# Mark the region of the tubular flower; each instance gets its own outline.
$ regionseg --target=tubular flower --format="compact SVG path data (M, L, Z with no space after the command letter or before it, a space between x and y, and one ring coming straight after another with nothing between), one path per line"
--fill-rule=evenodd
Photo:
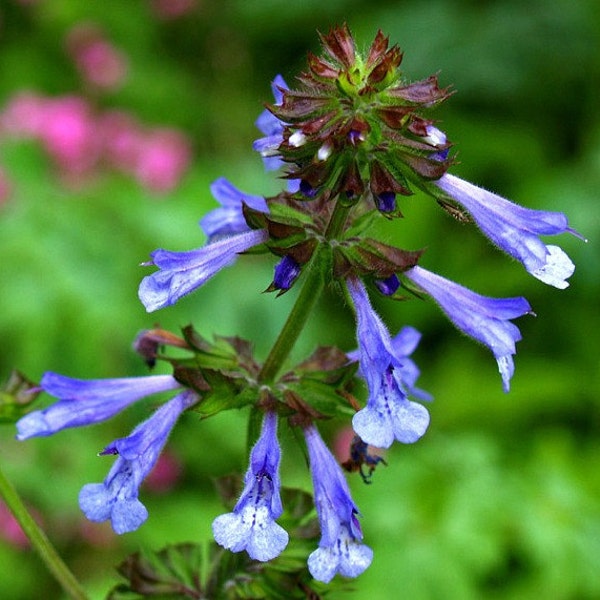
M502 379L504 392L508 392L511 378L514 372L513 356L516 352L515 343L521 340L520 330L509 320L528 314L533 314L530 305L524 297L504 298L491 298L479 295L464 287L417 266L405 271L404 275L434 298L454 325L469 336L487 346L495 356Z
M283 141L283 133L285 124L268 110L266 108L259 116L255 123L256 127L266 136L257 140L253 144L253 149L259 152L263 158L264 167L268 170L277 170L282 165L282 161L278 155L277 150L279 146ZM277 75L271 85L273 94L275 101L274 106L280 106L283 100L283 90L287 90L288 86L281 75Z
M101 455L118 454L119 456L103 483L85 485L80 492L79 499L80 508L89 520L96 522L102 522L110 519L113 530L119 534L135 530L147 519L148 513L146 507L138 500L139 486L154 466L173 426L182 412L198 400L198 396L193 391L185 391L175 397L155 411L149 419L137 426L129 436L115 441L102 451Z
M557 246L544 244L539 238L540 235L555 235L568 232L581 238L576 231L569 227L567 218L563 213L535 210L522 207L503 198L452 175L446 174L434 183L442 191L465 208L471 215L484 234L498 247L521 262L530 274L545 283L561 289L568 287L567 279L573 274L575 267L565 252Z
M149 312L175 304L180 298L198 288L219 271L234 262L238 254L244 252L268 239L267 231L261 230L251 230L215 242L198 249L185 252L174 252L161 249L155 250L151 255L152 260L144 265L156 265L160 270L143 279L139 287L138 294L139 298Z
M280 495L279 465L281 451L276 437L277 427L277 415L270 411L264 417L261 435L250 453L250 464L245 477L245 487L233 511L215 518L212 526L215 539L222 546L234 552L246 550L250 558L261 561L268 561L279 555L287 545L289 537L286 531L274 521L283 513Z
M328 584L337 573L347 577L357 577L371 564L373 553L369 547L361 543L363 537L358 518L358 510L351 497L347 483L341 468L323 441L314 425L309 425L304 431L308 450L314 490L314 498L322 535L318 549L309 554L308 563L309 571L314 578Z
M418 341L410 330L393 343L387 329L372 307L363 284L357 279L348 279L347 285L356 309L357 323L358 355L360 373L367 383L369 395L366 407L356 413L353 418L353 429L367 443L378 448L389 448L395 439L403 443L414 443L426 432L429 422L429 414L426 408L420 404L408 400L407 391L424 399L429 399L429 395L413 387L418 375L418 370L412 361L406 357L407 350L411 351Z
M34 411L21 418L17 423L17 440L23 440L38 436L49 436L63 429L87 425L107 420L133 403L149 395L181 388L181 384L170 375L94 380L81 380L63 376L52 372L48 372L43 375L40 386L47 393L59 399L59 401L42 410Z
M201 219L200 226L211 242L219 236L238 234L251 230L244 218L242 208L244 203L253 209L262 212L269 212L265 199L261 196L246 194L240 191L226 179L222 177L211 183L210 189L213 196L222 206L211 211Z

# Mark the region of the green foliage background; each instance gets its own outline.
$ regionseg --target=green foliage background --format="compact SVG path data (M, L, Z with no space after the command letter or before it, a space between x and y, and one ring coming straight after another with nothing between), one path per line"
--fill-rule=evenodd
M379 27L405 50L404 70L411 80L439 71L442 85L453 84L457 92L435 115L460 152L454 173L531 207L565 211L589 244L566 235L559 242L578 266L565 292L546 287L489 245L475 229L453 222L428 199L418 195L402 200L405 220L382 226L383 237L411 249L428 246L421 264L487 295L526 295L538 316L520 319L522 334L511 393L504 395L492 356L455 332L432 303L378 303L392 331L411 323L425 334L415 357L422 370L421 386L435 394L430 431L416 446L392 448L370 487L351 477L352 490L362 511L366 542L376 550L373 566L355 583L353 597L429 599L513 598L588 599L600 597L599 278L598 245L600 226L597 199L600 186L600 29L595 0L474 1L266 0L200 0L195 13L171 22L159 21L143 0L45 0L28 7L6 0L0 5L0 104L23 88L54 95L80 92L80 82L64 50L64 35L76 22L93 21L129 57L129 77L121 90L96 100L99 108L124 108L148 125L166 125L184 129L194 140L194 164L175 193L155 197L124 176L108 173L74 190L63 187L37 144L0 141L0 161L15 185L12 199L0 209L0 379L5 379L14 365L36 380L46 369L84 378L145 374L145 368L130 347L135 333L156 323L174 330L191 322L204 334L238 335L253 340L260 357L266 354L294 299L295 290L279 299L259 293L270 284L272 264L248 257L175 306L148 316L135 295L143 270L138 266L156 246L183 251L204 243L196 221L215 204L207 185L222 174L246 192L269 193L279 188L251 149L255 118L270 97L269 81L279 72L290 82L302 67L307 51L319 48L316 33L345 20L365 47ZM151 519L138 531L118 539L108 527L85 524L76 503L81 485L103 479L112 461L95 454L148 414L148 402L106 424L23 443L14 442L12 426L0 429L0 461L92 596L101 599L117 580L113 566L141 547L210 539L210 522L221 510L211 478L246 466L244 414L224 414L200 424L192 415L181 420L169 445L184 463L184 475L175 489L164 495L142 491ZM34 554L0 541L3 598L63 597ZM348 350L355 345L352 314L331 299L318 309L295 354L299 359L318 344L335 343ZM290 432L284 429L284 483L309 489L309 478Z

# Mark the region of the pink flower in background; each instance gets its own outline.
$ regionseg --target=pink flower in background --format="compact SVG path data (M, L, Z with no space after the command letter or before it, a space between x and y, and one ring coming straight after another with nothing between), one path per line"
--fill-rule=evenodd
M104 160L112 167L131 174L135 170L144 134L140 125L131 115L121 111L111 111L99 116L99 132L101 136Z
M187 137L174 129L168 128L147 129L143 127L131 116L123 112L114 111L99 117L99 132L102 137L103 155L107 163L118 170L132 175L145 187L154 192L168 192L177 185L189 166L191 159L191 146Z
M159 457L154 467L147 477L144 483L145 488L155 493L165 493L173 489L181 478L183 471L183 466L181 461L175 453L166 449Z
M90 171L95 165L99 156L100 150L97 133L96 119L89 105L84 99L74 96L66 96L46 101L44 120L40 128L39 137L45 148L63 174L78 176Z
M4 540L14 547L24 549L29 547L29 541L22 529L6 505L0 501L0 538ZM39 521L39 516L36 511L32 511L37 520Z
M90 24L82 24L74 27L67 37L67 49L84 81L89 84L103 90L112 90L117 88L124 82L128 68L126 56L107 40L100 28Z
M15 138L33 139L40 142L58 168L62 178L73 184L79 184L82 180L97 172L101 164L106 165L132 176L142 185L152 192L161 193L169 192L177 186L191 162L191 144L186 135L174 129L163 127L155 129L144 127L131 115L122 111L99 113L82 97L76 96L46 97L32 93L20 93L11 98L0 115L0 136L6 139ZM0 172L0 205L11 188Z
M198 0L152 0L151 5L153 10L158 17L164 20L168 20L175 19L190 13L199 6Z
M10 98L0 116L0 130L3 134L16 137L35 137L39 135L44 122L45 117L46 99L40 96L30 92L21 92Z
M191 158L191 150L189 142L184 135L172 129L163 128L149 131L140 142L134 173L137 180L145 187L155 192L167 192L174 188L179 182L189 165Z

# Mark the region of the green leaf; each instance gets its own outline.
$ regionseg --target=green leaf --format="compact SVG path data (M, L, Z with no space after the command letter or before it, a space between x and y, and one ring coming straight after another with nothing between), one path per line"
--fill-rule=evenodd
M209 392L203 394L202 401L193 408L204 418L215 415L222 411L237 408L241 408L247 405L256 403L259 393L257 389L249 384L247 380L242 375L235 373L225 373L216 370L206 369L201 372L210 388Z
M344 398L337 391L338 387L334 387L320 381L305 377L302 377L299 381L295 382L286 383L286 387L304 402L309 405L311 409L323 416L328 417L332 417L340 414L347 416L354 413Z
M166 547L156 553L147 551L139 552L131 555L117 567L118 572L127 580L127 584L118 584L108 595L107 600L132 600L138 598L150 597L162 600L175 600L184 598L199 599L208 598L203 593L200 578L202 558L201 548L193 544L180 544Z

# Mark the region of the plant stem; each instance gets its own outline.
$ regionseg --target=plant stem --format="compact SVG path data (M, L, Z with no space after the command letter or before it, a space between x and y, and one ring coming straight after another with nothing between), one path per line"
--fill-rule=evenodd
M325 284L321 262L324 258L324 254L330 251L328 243L323 241L317 248L306 268L306 273L303 286L283 328L273 346L262 368L258 378L260 382L267 383L272 382L284 364L307 321L311 311L320 296ZM338 201L335 207L325 233L326 240L334 239L342 230L349 212L352 208L344 206Z
M5 476L0 467L0 494L25 534L48 568L70 598L74 600L88 600L88 596L78 581L60 557L43 531L35 521L24 505L15 488Z
M319 256L324 252L321 244L317 249L308 265L303 286L289 315L259 374L259 381L265 383L272 382L292 349L307 321L308 317L318 298L324 286L323 274L318 263Z

